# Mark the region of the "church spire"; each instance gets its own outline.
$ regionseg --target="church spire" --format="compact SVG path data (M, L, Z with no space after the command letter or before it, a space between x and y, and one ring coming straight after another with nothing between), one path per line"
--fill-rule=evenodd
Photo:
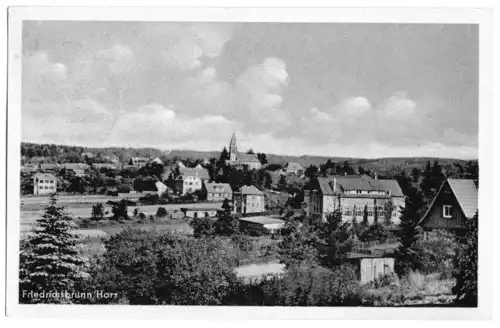
M230 161L234 161L238 158L236 157L237 153L237 150L236 137L234 132L233 134L230 141L229 148L229 157Z

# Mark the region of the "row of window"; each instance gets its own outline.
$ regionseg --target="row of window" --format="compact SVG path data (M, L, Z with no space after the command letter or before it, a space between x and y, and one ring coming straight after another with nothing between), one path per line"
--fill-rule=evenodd
M354 208L350 206L344 206L343 211L343 215L346 216L364 216L364 207ZM375 208L370 206L368 207L367 208L367 213L368 217L374 217L375 215ZM378 217L384 217L385 215L385 210L386 209L378 207L377 212ZM392 212L392 216L396 216L396 212L394 209Z
M39 186L38 189L42 189L51 190L55 189L55 187L49 186Z
M212 197L220 198L223 197L228 197L229 195L229 193L211 193Z
M44 183L53 184L56 182L53 180L39 180L36 182L40 183Z
M370 194L385 195L389 195L389 192L383 191L377 191L369 190L371 191L361 190L350 190L346 191L346 194Z

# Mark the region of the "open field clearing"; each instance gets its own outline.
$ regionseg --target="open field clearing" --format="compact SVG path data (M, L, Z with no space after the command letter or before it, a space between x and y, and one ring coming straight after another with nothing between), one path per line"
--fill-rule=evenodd
M273 274L280 274L284 272L284 265L277 262L269 262L271 263L252 264L239 267L235 269L237 275L244 278L248 280L252 280L259 279L264 275Z

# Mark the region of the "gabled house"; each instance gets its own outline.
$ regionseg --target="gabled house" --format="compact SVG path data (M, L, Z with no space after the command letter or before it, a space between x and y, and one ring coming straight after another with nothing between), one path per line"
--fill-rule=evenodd
M254 186L242 186L240 191L233 193L234 212L239 214L254 213L263 213L265 210L265 204L264 193Z
M226 183L205 183L205 185L207 193L207 201L221 202L225 199L227 199L231 201L233 197L232 198L233 193L230 185Z
M475 215L478 210L478 186L477 181L466 179L452 179L450 178L444 181L428 209L417 225L421 227L426 231L437 229L443 229L447 230L458 231L466 229L466 220L471 219Z
M45 164L40 164L40 171L45 172L56 172L60 169L59 164L53 163L43 163Z
M148 163L149 159L150 158L144 157L131 157L128 163L128 165L131 165L136 167L139 168L146 165Z
M203 168L195 168L179 167L179 175L175 177L171 174L171 179L175 180L173 184L170 182L169 184L174 187L179 194L184 195L189 193L193 193L203 188L203 184L210 179L209 174L207 170Z
M295 162L288 162L282 170L282 173L287 175L289 174L293 174L298 176L302 176L303 175L305 171L304 167L300 164Z
M379 222L383 222L386 218L390 218L391 223L394 225L399 223L402 208L405 206L405 199L399 184L394 180L378 180L366 175L346 175L342 176L317 177L312 180L309 189L304 190L304 204L307 215L320 217L325 221L328 214L337 211L341 211L343 220L348 221L356 219L358 223L362 221L366 210L368 223L374 223L376 216Z

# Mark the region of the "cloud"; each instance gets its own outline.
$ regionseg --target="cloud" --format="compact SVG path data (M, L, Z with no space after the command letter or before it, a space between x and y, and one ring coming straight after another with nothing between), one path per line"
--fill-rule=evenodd
M52 62L49 57L48 53L44 51L38 51L29 56L23 56L23 75L22 79L23 87L23 99L31 99L37 101L47 98L61 97L61 85L67 77L68 71L67 67L63 64L58 62Z
M387 118L394 119L406 119L413 115L415 111L417 105L415 101L406 97L406 93L397 93L387 98L382 107L383 113Z
M286 70L286 66L284 62L277 58L268 58L261 64L248 67L245 72L236 79L238 109L245 122L249 123L247 129L251 123L252 130L268 129L271 125L276 130L288 126L291 122L291 118L289 113L281 108L283 100L282 93L289 83L289 76Z
M135 146L152 146L166 148L176 148L194 142L201 142L202 144L220 147L224 141L233 132L236 127L234 123L223 117L218 115L208 115L192 118L177 115L176 111L158 104L150 104L141 107L137 111L127 113L121 116L113 130L109 142L115 144L120 143Z
M311 108L308 114L303 116L300 120L299 125L303 139L312 144L317 144L333 142L342 135L341 125L339 120L330 116L330 115L315 108Z
M348 98L344 100L338 105L336 107L335 111L341 115L345 115L349 118L351 117L356 118L360 116L365 115L369 113L372 107L369 101L364 97L357 96L359 97L354 97Z
M222 53L224 46L232 37L232 25L228 24L222 25L200 24L174 28L177 33L177 40L172 40L172 33L169 34L170 38L164 39L165 49L161 52L167 66L178 68L183 71L196 69L202 66L201 60L204 56L210 58L218 57Z
M112 73L119 74L124 74L129 72L133 69L134 63L134 52L130 47L116 44L111 47L106 49L102 49L96 53L96 58L102 58L107 60L109 69Z

